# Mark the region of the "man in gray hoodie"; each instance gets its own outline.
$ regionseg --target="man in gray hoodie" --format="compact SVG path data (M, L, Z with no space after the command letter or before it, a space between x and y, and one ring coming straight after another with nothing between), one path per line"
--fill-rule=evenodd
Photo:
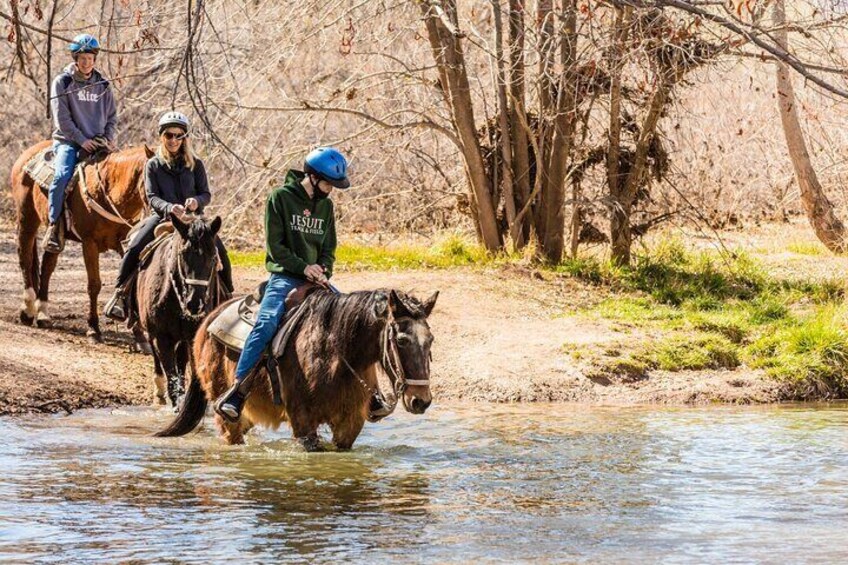
M51 91L51 107L54 125L53 139L54 161L54 178L49 188L48 228L42 245L47 252L58 253L63 249L59 226L66 187L72 176L81 150L91 154L101 146L100 139L105 139L107 148L114 151L116 134L116 105L110 85L94 67L100 48L97 39L88 34L77 35L69 46L74 62L53 80Z

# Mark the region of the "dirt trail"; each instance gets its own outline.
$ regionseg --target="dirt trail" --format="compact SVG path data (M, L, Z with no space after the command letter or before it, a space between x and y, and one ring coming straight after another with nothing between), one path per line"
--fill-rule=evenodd
M461 399L485 401L568 401L623 404L645 403L738 402L765 402L779 399L778 387L755 374L727 373L655 373L636 383L620 383L587 378L572 357L562 352L563 343L597 346L622 340L622 336L601 322L562 314L604 299L603 291L568 279L546 281L528 271L514 269L482 271L457 269L442 271L339 273L334 279L337 286L348 291L381 287L396 287L424 297L439 289L440 296L431 324L434 334L433 392L437 399ZM52 329L25 328L17 321L22 289L13 230L7 225L0 229L0 284L5 291L0 296L0 414L63 410L150 402L152 398L152 359L132 352L130 334L124 327L102 319L104 344L92 344L85 336L86 280L79 246L70 242L60 261L51 286ZM236 272L237 292L246 293L267 276L261 269L241 269ZM102 255L104 289L100 298L101 306L106 302L117 264L117 255Z

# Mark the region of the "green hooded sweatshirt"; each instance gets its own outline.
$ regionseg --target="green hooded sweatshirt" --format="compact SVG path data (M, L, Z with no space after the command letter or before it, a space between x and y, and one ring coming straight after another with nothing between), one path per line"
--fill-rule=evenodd
M323 265L327 278L331 276L335 259L336 239L333 201L328 198L312 200L300 184L305 177L303 172L291 170L287 173L283 186L274 189L268 198L265 217L266 243L266 270L272 273L279 273L304 279L304 269L311 264Z

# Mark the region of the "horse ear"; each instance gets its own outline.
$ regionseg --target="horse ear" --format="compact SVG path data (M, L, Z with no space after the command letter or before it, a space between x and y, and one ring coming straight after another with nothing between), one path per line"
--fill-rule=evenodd
M154 157L155 153L153 149L151 149L145 142L144 147L145 154L148 159Z
M373 309L375 316L380 319L387 317L389 309L389 297L384 292L380 292L375 295L375 303Z
M426 300L423 305L423 308L427 317L429 317L435 305L437 299L439 295L439 291L436 291L433 295Z
M189 240L189 226L181 221L175 214L171 213L169 216L172 223L175 229L179 234L183 240Z
M391 311L395 317L402 317L411 315L403 300L396 290L391 290L389 297L389 306Z
M218 233L220 229L222 224L222 220L220 216L216 216L212 221L210 224L210 228L212 232L213 236L217 234Z

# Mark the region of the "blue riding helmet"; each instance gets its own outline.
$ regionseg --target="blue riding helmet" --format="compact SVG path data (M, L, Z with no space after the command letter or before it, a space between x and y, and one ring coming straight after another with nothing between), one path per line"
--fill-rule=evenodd
M342 189L346 189L350 187L350 182L347 176L347 161L340 151L332 147L319 147L310 152L306 157L304 165L304 171L315 175L331 184L335 187Z
M89 34L80 34L75 37L72 43L70 43L68 49L74 55L85 53L91 53L97 55L100 49L100 45L97 39L93 36Z

